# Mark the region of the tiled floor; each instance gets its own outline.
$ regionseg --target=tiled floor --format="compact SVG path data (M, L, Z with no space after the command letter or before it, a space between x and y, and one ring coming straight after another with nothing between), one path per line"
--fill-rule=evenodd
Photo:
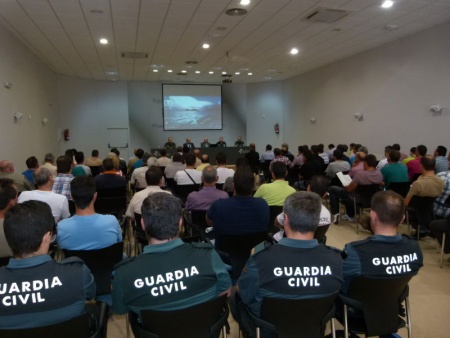
M424 266L418 275L414 277L410 283L410 302L412 314L413 332L414 337L420 338L425 337L442 338L446 338L450 337L450 262L445 261L443 268L439 268L439 255L436 251L436 245L434 240L429 237L419 241L425 257ZM357 235L353 224L342 222L342 225L331 225L327 234L328 240L326 244L342 249L346 243L366 238L369 234L367 231L362 231ZM108 338L118 338L126 337L126 327L125 316L118 316L114 315L109 321L108 326ZM231 334L227 337L238 338L238 327L230 315ZM407 337L406 329L399 330L399 333L402 337ZM400 232L407 232L405 227L401 227ZM337 323L338 330L341 326Z

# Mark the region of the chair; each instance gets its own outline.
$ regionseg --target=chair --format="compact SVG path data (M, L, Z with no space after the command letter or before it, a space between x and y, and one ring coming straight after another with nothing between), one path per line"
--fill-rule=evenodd
M102 166L89 166L89 167L91 170L92 177L94 177L100 174L102 169Z
M337 297L337 293L325 297L313 299L286 299L264 298L262 302L261 311L261 319L249 313L256 326L256 338L264 337L264 332L276 332L279 338L288 338L292 337L301 338L317 338L324 337L326 323L331 320L331 331L333 338L335 330L334 328L335 300Z
M192 184L180 185L176 184L172 190L173 194L181 200L183 204L186 202L187 197L191 192L200 190L199 189L199 185L197 184Z
M408 193L410 189L410 185L409 181L407 182L393 182L389 184L389 186L388 190L391 190L397 193L403 197L404 199Z
M291 168L288 169L288 173L286 178L289 183L290 186L295 187L295 183L297 183L297 187L299 187L299 183L300 179L299 177L300 173L300 166L296 165Z
M205 229L209 226L207 224L206 221L206 215L207 211L205 210L191 210L190 212L191 222L199 226L200 228Z
M362 332L367 336L374 336L385 335L397 332L399 328L406 327L408 330L408 337L411 337L411 323L408 294L409 292L408 283L414 275L403 275L395 277L374 277L358 276L353 279L348 292L347 296L340 296L343 303L343 318L338 318L344 326L345 337L348 337L349 332L357 334ZM403 320L399 315L400 304L405 303L405 315ZM349 315L349 308L352 308L354 314L360 312L362 316Z
M263 232L260 232L249 234L229 235L225 234L215 234L216 240L215 244L219 254L226 264L232 265L232 278L235 279L239 277L244 266L250 256L251 250L258 244L265 241L267 238L267 231ZM219 246L216 245L220 242Z
M123 214L127 208L127 193L126 186L123 187L106 189L99 189L97 192L97 198L95 202L94 207L97 213L104 214L111 214L116 216L120 221Z
M411 227L411 215L415 216L414 223L417 223L417 229L416 234L418 240L420 237L420 227L424 227L425 230L429 229L429 224L434 218L434 202L437 197L419 196L413 196L407 208L406 212L407 224L410 229L410 232L412 232Z
M411 179L411 184L417 180L422 174L420 173L417 173L413 174L413 175Z
M318 226L314 234L314 239L316 239L319 243L320 244L326 244L327 236L326 238L326 233L328 230L330 226L330 224L326 224L328 225L324 225Z
M71 216L75 215L76 211L76 206L74 201L72 200L68 200L69 212Z
M372 184L368 185L358 185L354 193L353 199L353 203L355 214L356 232L359 233L359 220L361 220L362 214L364 209L371 207L371 200L374 194L380 191L380 187L379 184Z
M283 212L283 206L269 206L270 212L269 220L268 225L268 231L271 233L275 233L279 231L280 229L274 225L274 222L276 218L279 214Z
M173 191L174 187L176 186L176 182L175 182L174 178L166 178L166 188L171 191Z
M96 295L102 295L111 293L111 277L114 265L123 259L123 242L119 242L108 247L96 250L69 250L63 249L65 257L71 257L75 256L81 258L90 269L96 284Z
M224 183L216 183L216 189L221 190L223 190Z
M329 186L336 186L341 187L343 186L342 183L337 175L336 175L332 178L331 178ZM343 176L344 175L348 175L349 173L349 171L342 171Z
M219 337L221 331L226 338L226 329L229 312L226 296L222 296L206 302L187 308L179 310L167 311L145 310L141 311L142 325L137 324L130 318L134 332L138 333L137 338L202 338Z
M59 323L42 327L23 329L0 329L0 337L5 338L24 338L35 337L58 338L64 337L65 338L90 338L107 337L102 335L103 328L102 325L98 325L94 333L91 332L91 316L88 312L66 321ZM100 310L107 318L104 306L107 304L101 303L105 305L100 305ZM99 319L99 323L105 323L104 318L100 317Z

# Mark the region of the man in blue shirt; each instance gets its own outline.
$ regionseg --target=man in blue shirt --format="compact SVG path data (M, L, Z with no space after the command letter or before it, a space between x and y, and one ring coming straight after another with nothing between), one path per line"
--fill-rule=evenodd
M10 259L9 264L5 267L0 268L0 329L16 329L37 327L50 325L68 320L83 314L85 307L85 301L93 298L95 294L95 286L94 279L89 270L80 259L74 257L57 262L48 255L54 221L50 208L46 203L38 201L27 201L10 208L5 216L4 230L7 241L13 252L14 257Z

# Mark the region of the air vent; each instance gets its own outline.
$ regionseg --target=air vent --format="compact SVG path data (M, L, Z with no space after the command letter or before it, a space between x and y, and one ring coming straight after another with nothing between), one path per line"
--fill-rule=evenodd
M232 74L222 74L221 76L225 78L229 78L233 76Z
M333 9L321 7L316 8L311 14L306 17L306 20L314 22L331 23L337 22L338 21L343 18L349 14L349 12L344 10Z
M189 65L193 65L198 64L198 61L194 60L187 60L189 61L185 61L185 64Z
M148 54L143 52L122 52L122 56L123 58L138 59L144 59L148 58Z

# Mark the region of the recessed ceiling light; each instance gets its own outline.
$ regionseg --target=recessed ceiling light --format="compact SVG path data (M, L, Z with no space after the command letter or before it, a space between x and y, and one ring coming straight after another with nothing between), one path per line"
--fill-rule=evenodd
M102 44L108 44L108 40L106 38L102 38L98 41Z
M181 70L181 73L187 73L187 71L185 70Z
M235 72L235 75L240 75L240 72Z
M193 65L198 64L198 61L194 60L189 60L185 61L185 64L190 65ZM189 67L191 66L187 66Z
M153 69L153 72L156 73L158 72L158 69Z
M223 71L222 73L223 75L227 74L227 72Z
M229 16L242 16L247 14L247 10L246 10L242 8L232 8L225 11L225 14Z
M166 71L169 73L171 73L174 72L170 69Z
M204 43L202 46L203 49L207 49L211 47L210 46L208 43Z
M299 52L297 48L292 48L290 52L290 54L295 55L299 53L297 52Z
M249 71L248 75L251 76L254 74L250 72Z
M252 2L249 0L241 0L240 3L240 5L246 6L250 4Z
M214 72L213 71L209 71L209 74L214 74Z
M195 71L196 74L200 74L200 71L198 70Z
M381 6L383 8L389 8L393 6L394 2L390 0L387 0L383 2Z

